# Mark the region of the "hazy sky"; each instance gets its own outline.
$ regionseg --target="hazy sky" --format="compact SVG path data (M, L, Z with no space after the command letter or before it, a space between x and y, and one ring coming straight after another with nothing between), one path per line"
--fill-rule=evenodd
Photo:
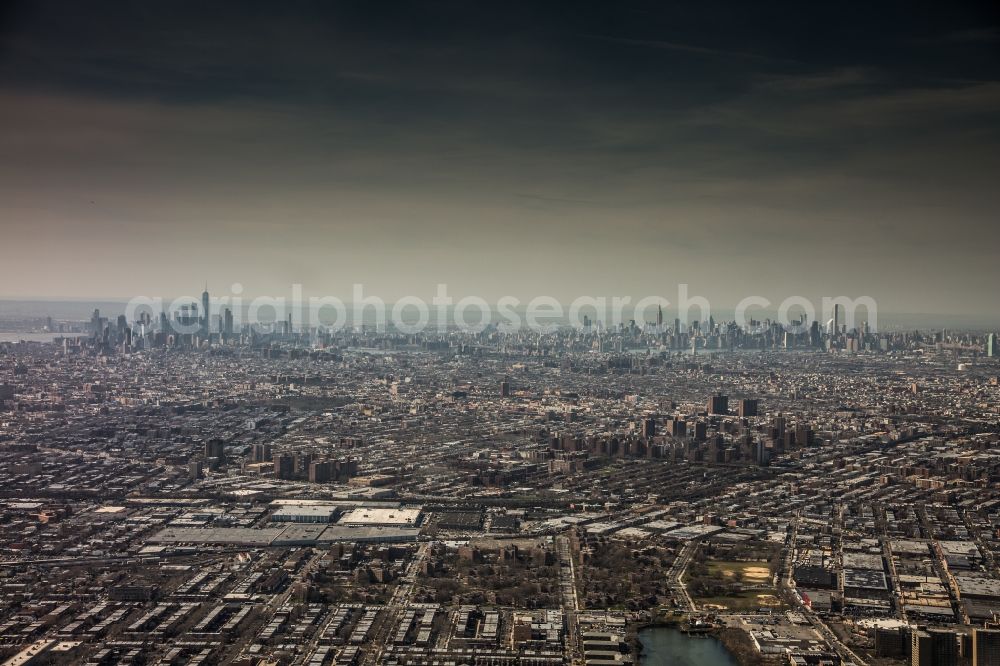
M0 297L118 297L199 293L206 280L217 293L239 280L250 294L283 294L297 281L309 292L348 296L355 281L388 300L410 293L427 297L441 281L457 296L663 295L673 301L679 281L723 307L749 295L872 295L886 312L969 312L998 309L1000 178L1000 33L994 3L897 3L878 11L870 3L640 2L187 3L175 2L3 2L0 25Z

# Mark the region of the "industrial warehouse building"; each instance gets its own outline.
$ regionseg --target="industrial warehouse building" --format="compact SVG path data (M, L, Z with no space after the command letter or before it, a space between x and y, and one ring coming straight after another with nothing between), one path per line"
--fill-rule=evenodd
M345 526L374 527L378 526L385 527L414 527L419 525L422 513L421 508L379 508L359 507L347 513L338 521L338 525Z
M332 523L339 511L338 506L317 504L289 504L280 507L274 511L270 518L274 522L315 523Z

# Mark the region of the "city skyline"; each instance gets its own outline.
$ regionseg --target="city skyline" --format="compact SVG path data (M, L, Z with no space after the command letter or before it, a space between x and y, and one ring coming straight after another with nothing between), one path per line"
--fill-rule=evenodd
M656 5L575 4L573 13L552 7L433 4L381 12L338 4L293 8L257 5L240 12L185 3L138 7L13 4L3 14L0 59L0 299L84 299L186 294L190 285L243 283L248 294L282 294L291 283L340 296L358 281L387 301L431 293L438 282L453 284L456 295L574 298L583 294L645 296L687 282L693 292L727 307L753 293L778 302L789 295L873 297L884 312L966 314L996 309L995 250L988 240L998 200L1000 84L996 79L1000 33L991 7L967 2L925 14L914 10L731 6L707 4L685 10Z

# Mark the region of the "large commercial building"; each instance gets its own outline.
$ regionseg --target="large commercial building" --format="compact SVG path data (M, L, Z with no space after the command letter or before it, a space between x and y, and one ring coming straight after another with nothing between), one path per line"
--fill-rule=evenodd
M360 507L345 514L339 521L337 525L350 526L359 526L372 527L376 526L389 527L413 527L419 525L422 512L420 508L376 508Z
M293 504L279 507L271 516L271 521L276 522L317 523L331 523L336 516L339 510L336 506L316 504Z

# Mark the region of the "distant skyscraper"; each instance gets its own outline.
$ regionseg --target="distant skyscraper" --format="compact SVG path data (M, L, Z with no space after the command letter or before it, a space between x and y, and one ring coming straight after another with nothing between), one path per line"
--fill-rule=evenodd
M809 334L810 340L810 344L812 347L816 347L820 346L821 338L818 319L811 322Z
M998 349L997 348L997 335L994 333L990 333L987 337L986 353L987 357L993 358L997 356Z
M209 335L210 331L210 306L209 308L210 298L207 288L207 282L205 288L202 294L202 317L203 315L202 326L203 332L206 337Z
M658 306L656 325L658 330L662 329L663 323L663 315L662 306Z

